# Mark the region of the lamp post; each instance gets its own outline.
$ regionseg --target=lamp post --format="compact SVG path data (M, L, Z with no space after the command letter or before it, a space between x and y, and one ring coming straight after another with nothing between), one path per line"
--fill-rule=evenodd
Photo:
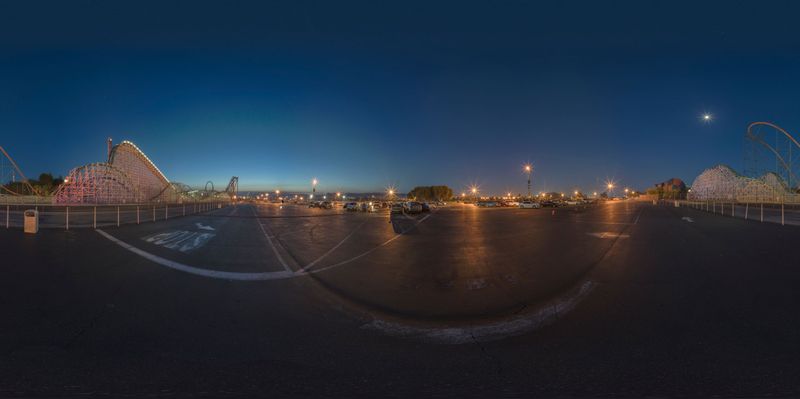
M531 180L532 172L533 168L531 164L525 164L524 167L524 171L527 175L527 198L530 199L531 197Z
M313 198L314 194L315 196L316 189L317 183L318 185L318 180L315 178L313 178L312 183L312 192L310 198Z

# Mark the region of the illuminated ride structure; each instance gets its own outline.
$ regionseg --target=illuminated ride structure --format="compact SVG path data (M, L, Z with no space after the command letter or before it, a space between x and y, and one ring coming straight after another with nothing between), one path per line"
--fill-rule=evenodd
M689 193L689 200L777 203L800 203L800 193L797 186L800 182L800 143L788 132L776 125L768 122L754 122L749 125L745 137L745 171L742 175L725 165L720 165L707 169L696 178Z
M183 183L170 182L158 168L136 145L129 141L124 141L112 147L109 139L108 161L100 163L92 163L75 168L69 172L63 183L54 194L53 202L57 204L96 204L165 203L179 203L194 199L193 190ZM234 199L237 192L212 193L215 197L223 195ZM232 181L239 180L234 177Z

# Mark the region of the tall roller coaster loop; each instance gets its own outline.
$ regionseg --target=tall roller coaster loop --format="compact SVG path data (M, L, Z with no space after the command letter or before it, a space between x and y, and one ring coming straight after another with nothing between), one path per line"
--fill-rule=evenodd
M768 173L774 173L785 181L786 186L793 191L797 191L797 187L800 182L800 142L784 129L773 123L760 121L751 123L748 127L745 136L745 167L744 174L749 177L759 178Z

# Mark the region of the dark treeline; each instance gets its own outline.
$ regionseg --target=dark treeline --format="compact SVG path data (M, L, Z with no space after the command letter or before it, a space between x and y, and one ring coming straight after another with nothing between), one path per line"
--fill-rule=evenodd
M38 179L29 179L30 186L32 186L42 194L48 195L53 193L57 188L57 187L63 183L63 176L55 177L50 173L43 173L39 175ZM4 185L9 191L22 195L31 195L35 194L27 185L20 181L10 182Z
M416 187L408 193L408 197L423 201L439 201L448 200L453 197L453 191L447 186L419 186Z

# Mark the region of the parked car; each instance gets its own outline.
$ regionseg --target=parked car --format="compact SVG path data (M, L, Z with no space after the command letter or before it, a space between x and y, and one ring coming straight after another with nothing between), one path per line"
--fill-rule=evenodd
M404 205L401 203L393 203L391 206L391 212L392 214L396 214L403 213L404 209Z
M423 210L422 205L421 203L412 201L413 202L406 202L404 208L405 206L405 212L410 214L421 213Z
M526 201L528 200L520 202L519 207L525 209L537 209L542 207L542 204L532 201Z
M497 207L498 205L498 203L494 201L479 201L477 204L478 207Z
M357 211L358 209L358 204L355 202L349 202L344 204L344 209L348 211Z
M544 201L539 204L543 207L557 207L558 205L556 202L552 201Z
M427 212L431 211L431 206L429 203L425 202L421 204L422 208L422 212Z
M319 203L318 207L324 209L331 209L333 208L333 204L329 201L324 201Z

